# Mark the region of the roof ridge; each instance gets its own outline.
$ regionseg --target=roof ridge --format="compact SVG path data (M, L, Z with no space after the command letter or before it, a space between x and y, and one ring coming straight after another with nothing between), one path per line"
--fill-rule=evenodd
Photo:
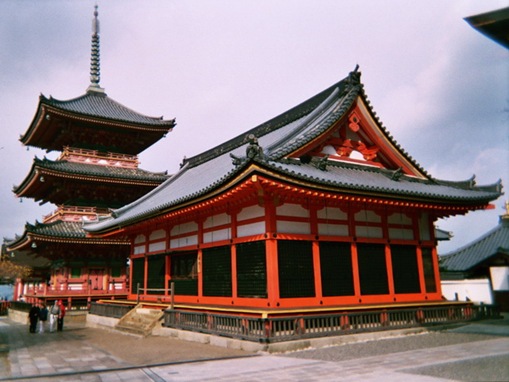
M189 163L193 167L210 160L218 156L231 151L245 144L249 135L253 135L257 138L261 137L307 115L311 112L327 98L333 90L337 88L341 91L344 91L348 84L347 82L351 75L348 76L288 110L249 130L244 132L229 140L210 149L189 158L184 158L183 163Z
M266 149L269 155L272 150L276 147L280 145L284 142L296 137L312 122L318 119L323 113L327 108L334 104L336 96L339 94L339 89L337 86L328 97L316 108L310 113L300 122L300 126L290 131L287 135L282 137L269 145Z

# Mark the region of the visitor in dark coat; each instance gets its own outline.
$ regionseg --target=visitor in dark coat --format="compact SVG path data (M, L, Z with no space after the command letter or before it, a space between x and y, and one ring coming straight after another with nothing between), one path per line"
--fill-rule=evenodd
M48 310L45 304L43 302L40 306L39 319L39 333L44 333L47 319L48 317Z
M37 324L39 317L40 309L37 304L33 304L29 312L29 318L30 324L29 329L30 333L36 333Z

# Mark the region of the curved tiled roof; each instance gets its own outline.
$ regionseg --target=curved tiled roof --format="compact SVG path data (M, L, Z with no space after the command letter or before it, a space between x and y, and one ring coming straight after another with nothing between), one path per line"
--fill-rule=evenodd
M102 178L110 178L128 180L144 181L160 183L164 182L169 176L165 173L156 173L137 168L129 168L113 166L107 166L83 163L73 162L62 160L53 161L45 158L41 160L36 157L34 159L34 166L41 168L69 174L83 175Z
M453 271L460 272L468 271L479 264L497 254L502 253L509 255L509 219L507 216L504 220L502 217L500 224L476 240L454 251L441 256L440 259L440 266L446 271Z
M425 176L429 176L425 170L394 139L372 108L368 97L360 80L361 73L357 71L358 67L345 78L307 100L272 119L240 135L196 156L185 159L183 164L187 163L191 166L196 166L226 152L232 151L246 143L246 137L253 135L259 139L269 133L272 138L268 153L273 159L280 158L290 153L298 147L309 142L328 128L348 110L357 97L361 97L366 104L372 117L380 128L381 132L392 145L398 150L400 154ZM288 127L296 128L293 123L298 120L302 123L297 129L293 130ZM274 139L280 139L279 143L285 143L281 146L274 146ZM316 123L317 117L321 123Z
M64 147L70 147L88 149L106 152L112 152L136 155L164 137L175 125L175 120L167 120L145 116L130 109L113 100L104 94L96 91L88 91L85 95L69 100L63 101L41 95L36 113L26 132L19 139L24 145L36 147L50 151L62 151Z
M152 185L157 185L163 183L169 176L165 173L155 173L137 168L128 168L112 166L106 166L73 162L62 160L53 161L45 158L41 160L35 156L32 167L29 173L20 185L13 187L13 192L18 195L42 169L56 173L71 175L80 175L95 178L99 181L102 179L113 179L120 182L125 181L143 183L148 183Z
M35 224L26 223L24 233L21 235L17 235L15 239L8 241L4 241L8 250L26 245L35 240L36 241L42 238L46 239L44 241L50 242L53 240L60 242L67 239L71 242L77 241L81 244L98 244L129 245L128 241L109 239L99 239L88 237L86 232L83 228L83 223L79 222L58 220L50 223L41 223L36 220Z
M360 82L360 73L352 72L347 78L283 114L225 143L194 157L187 159L178 173L140 199L115 211L116 218L104 221L84 228L91 232L101 232L154 216L165 210L200 197L235 179L241 172L260 171L281 175L288 179L306 183L311 187L335 189L339 192L370 195L394 199L418 200L436 203L485 204L501 195L501 184L497 183L487 187L476 187L473 182L443 182L429 177L392 139L382 126L382 133L399 153L405 157L424 176L416 177L398 174L394 171L372 166L325 160L321 167L315 162L307 162L285 158L324 132L347 113L356 98L360 97L366 101ZM254 148L257 154L251 157L248 153L249 148Z
M37 222L34 224L27 223L25 227L26 232L44 236L52 237L65 238L86 238L86 233L83 229L83 224L80 222L56 221L49 223L43 223Z
M41 102L59 109L87 116L91 116L116 121L122 121L135 124L140 124L154 126L169 127L173 127L175 123L175 119L169 120L164 120L163 117L150 117L139 113L123 105L112 99L103 93L90 91L79 97L72 99L63 101L52 98L54 97L47 98L41 94Z

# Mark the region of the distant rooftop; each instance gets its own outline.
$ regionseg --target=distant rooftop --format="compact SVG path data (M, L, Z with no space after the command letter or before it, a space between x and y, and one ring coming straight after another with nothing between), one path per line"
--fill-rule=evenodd
M465 20L475 29L506 48L509 49L509 7L477 15L466 17Z

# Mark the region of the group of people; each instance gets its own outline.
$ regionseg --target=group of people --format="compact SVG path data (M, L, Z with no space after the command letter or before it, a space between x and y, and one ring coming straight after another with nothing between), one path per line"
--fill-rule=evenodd
M49 317L49 331L51 332L63 330L63 326L66 309L61 300L55 300L54 304L49 308L43 303L34 304L29 311L29 329L30 333L44 333L46 329L46 323Z

